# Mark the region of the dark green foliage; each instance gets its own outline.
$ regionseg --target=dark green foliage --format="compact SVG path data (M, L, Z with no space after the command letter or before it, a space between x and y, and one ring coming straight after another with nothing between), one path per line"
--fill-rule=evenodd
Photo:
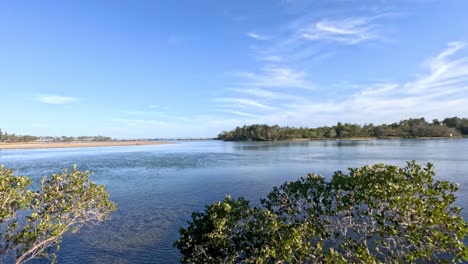
M216 202L206 208L205 212L194 212L192 215L192 221L187 229L180 229L180 233L182 237L190 237L190 241L185 241L179 240L177 244L183 256L191 256L187 258L183 257L183 262L189 262L193 259L197 259L201 263L216 263L220 262L227 256L235 255L237 249L231 243L229 236L232 231L240 220L244 219L250 215L250 207L248 202L242 198L235 200L228 196L221 202ZM203 245L204 250L200 251L199 245ZM216 229L216 232L211 232ZM210 254L205 253L210 252Z
M453 128L458 130L464 135L468 135L468 120L467 118L463 118L453 117L451 118L447 118L442 121L442 124L446 125L448 127Z
M229 141L247 140L250 141L269 141L293 139L330 139L363 138L367 137L386 138L406 138L429 137L448 137L453 136L468 135L468 119L454 117L452 118L447 118L442 122L435 120L431 123L422 118L403 120L398 123L394 123L389 125L385 124L375 126L372 124L367 124L363 126L356 124L344 123L337 123L337 125L330 127L307 128L301 127L297 128L293 127L280 127L277 125L272 126L264 125L254 125L239 127L231 131L224 131L218 135L218 139Z
M337 171L330 182L315 174L311 174L294 182L288 182L270 192L260 205L252 207L242 198L236 200L228 196L221 202L216 202L206 208L204 212L194 213L188 227L180 229L180 239L174 243L182 254L182 263L381 263L407 263L452 262L468 260L468 248L463 242L468 231L467 224L459 215L461 208L453 205L458 185L445 181L434 181L434 169L430 163L423 169L413 161L403 168L381 164L349 170L349 174Z
M50 257L54 260L55 255L52 250L58 250L63 234L69 231L76 232L85 224L95 224L106 220L111 211L116 209L115 204L109 200L109 195L106 191L104 186L93 183L89 178L90 172L82 172L73 167L71 171L65 170L61 173L52 175L42 179L40 189L36 191L30 190L31 180L25 176L15 176L12 171L0 166L0 264L8 260L15 263L24 263L31 259L39 256Z

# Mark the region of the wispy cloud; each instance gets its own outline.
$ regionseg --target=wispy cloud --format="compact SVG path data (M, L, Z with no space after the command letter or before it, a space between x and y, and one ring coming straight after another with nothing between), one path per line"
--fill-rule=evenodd
M215 111L209 114L188 117L168 115L154 116L144 116L133 118L123 118L111 120L125 131L154 131L155 135L168 135L172 137L185 136L206 136L208 131L215 133L224 129L231 129L237 125L260 123L275 124L293 126L307 126L330 125L340 121L360 123L365 122L379 123L397 121L404 118L414 117L439 118L450 116L468 116L468 56L463 55L467 49L464 43L454 41L438 53L424 61L418 76L410 72L406 81L378 81L374 83L342 84L353 87L340 97L332 97L325 100L321 95L313 96L318 91L336 89L339 93L343 87L317 86L315 90L293 89L275 89L263 87L247 86L232 88L226 88L222 97L211 99L216 106ZM246 73L242 80L256 78L256 74ZM430 87L424 90L419 87Z
M257 69L251 70L234 72L235 80L229 85L237 89L226 88L229 100L217 105L224 111L229 106L229 113L244 112L246 107L256 107L257 111L274 110L261 106L274 105L279 107L288 106L293 101L297 103L307 102L307 96L313 91L322 92L310 77L314 75L310 67L334 56L334 51L327 50L319 44L325 40L345 44L356 44L366 41L384 39L383 26L379 24L382 19L397 15L397 13L382 13L371 16L362 16L334 18L324 18L314 21L308 17L302 17L292 21L277 30L268 37L254 32L245 33L248 37L259 40L269 40L260 42L252 49L254 58L258 63Z
M266 36L261 35L257 33L251 32L247 32L246 35L251 38L258 40L267 40L270 39Z
M247 117L258 117L258 115L250 114L245 112L233 110L221 110L219 111L233 114Z
M235 74L240 78L239 83L247 87L253 87L276 88L293 88L310 89L314 86L307 80L306 75L304 71L299 71L289 67L285 66L265 66L257 72L239 72Z
M257 60L276 63L290 63L294 62L299 64L310 63L313 61L321 61L324 57L329 57L336 52L327 48L327 44L331 42L343 45L355 45L373 41L387 42L392 39L389 22L392 18L404 15L404 13L392 12L363 16L351 16L333 15L313 19L314 15L309 14L298 18L277 29L273 35L275 37L266 42L260 42L254 48Z
M378 84L374 84L369 87L366 88L359 93L362 97L363 96L384 95L390 93L399 87L399 84L389 83L376 83Z
M288 100L296 101L300 101L303 99L301 96L293 95L289 93L284 93L265 89L259 88L230 88L229 90L237 93L242 95L246 95L250 97L252 97L264 99L272 101L277 100L287 101Z
M432 117L439 117L459 115L468 115L468 76L468 57L452 58L465 47L465 43L457 42L448 43L447 48L434 57L426 61L425 66L428 71L413 80L401 83L385 83L375 84L362 88L343 100L330 103L317 103L321 107L313 109L307 108L307 105L297 106L295 110L304 115L315 115L319 113L317 109L327 109L322 114L334 121L339 121L333 113L340 113L339 118L360 123L362 116L366 116L366 120L382 121L397 120L403 118L419 116Z
M69 104L75 102L79 100L79 98L75 97L62 96L58 95L38 95L36 98L39 102L47 104L62 105Z
M405 118L423 116L429 118L440 118L448 116L468 116L468 56L463 56L462 51L466 49L466 44L461 42L452 42L438 54L425 61L420 74L403 82L382 82L354 85L351 93L334 99L328 100L318 97L297 96L289 93L293 90L280 90L287 95L291 95L290 101L280 93L266 89L252 87L229 89L229 91L238 93L241 99L243 94L248 98L257 98L268 101L271 105L282 106L272 109L262 109L261 115L254 109L248 113L255 116L246 116L246 123L262 123L303 126L331 124L341 121L361 123L364 116L366 122L378 123L395 121ZM329 87L316 87L317 90L333 89ZM233 112L241 109L232 108ZM410 72L407 76L415 76Z
M222 106L228 106L247 107L251 107L263 109L274 109L274 107L269 106L252 99L238 98L215 98L214 101L219 103L223 103Z
M439 93L451 93L456 92L460 89L468 89L468 58L451 59L452 56L465 47L465 43L459 42L452 42L448 44L448 48L436 56L428 60L425 64L428 70L428 72L420 78L412 82L407 83L405 87L410 94L416 94L424 92Z
M256 97L263 98L269 98L267 99L273 98L278 96L277 94L272 91L258 88L249 88L245 89L239 88L229 88L230 91L233 91L238 93L245 94Z
M310 40L326 40L338 42L345 44L356 44L365 41L381 39L382 37L379 31L379 25L373 22L377 20L394 15L394 14L387 13L374 16L360 17L355 17L333 20L324 19L307 26L304 26L298 29L298 33L304 38Z
M298 18L279 28L266 41L257 43L252 49L254 58L258 63L256 70L238 71L231 74L236 79L228 86L237 88L225 88L225 97L214 99L219 110L236 115L249 114L244 116L255 122L255 116L261 116L264 121L259 122L275 121L310 120L311 112L329 112L335 114L341 110L349 112L348 105L357 94L367 97L381 95L394 92L400 88L402 84L381 83L347 92L347 93L357 91L356 94L341 93L331 87L321 87L310 77L318 74L312 71L314 66L335 55L335 51L331 51L326 41L330 41L345 45L357 44L368 41L386 39L382 20L398 15L398 13L378 13L374 15L346 17L331 14L315 20L309 15ZM340 93L336 100L330 99L318 101L317 94ZM264 40L268 38L255 32L247 32L247 36L260 40Z
M284 60L281 56L273 55L266 55L268 56L264 56L257 58L262 61L272 62L276 63L284 61Z

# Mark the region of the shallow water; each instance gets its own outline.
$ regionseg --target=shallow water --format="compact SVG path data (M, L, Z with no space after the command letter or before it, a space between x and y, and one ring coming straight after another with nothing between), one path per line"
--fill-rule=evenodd
M179 253L172 245L178 237L178 229L186 224L192 211L203 209L204 205L223 198L227 194L246 197L255 203L275 186L289 180L293 180L310 172L314 172L330 177L334 171L381 162L403 166L407 160L415 160L421 163L429 162L434 163L438 179L446 179L460 183L457 203L465 208L468 203L468 139L439 139L435 140L382 140L358 141L244 142L197 141L166 145L126 147L18 150L0 150L0 163L14 169L17 175L29 175L37 183L42 176L57 172L76 163L79 169L93 171L93 180L106 185L112 200L118 204L118 211L114 212L110 221L89 229L85 228L75 235L66 235L58 257L58 263L178 263ZM464 218L468 219L468 209L461 212Z

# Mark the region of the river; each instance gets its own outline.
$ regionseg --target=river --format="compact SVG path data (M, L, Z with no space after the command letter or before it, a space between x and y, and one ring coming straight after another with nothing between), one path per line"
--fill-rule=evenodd
M294 180L311 172L319 173L329 179L334 171L376 163L384 163L404 166L405 161L415 160L420 164L428 162L434 163L438 179L446 179L461 184L456 204L466 207L468 203L468 139L427 139L415 140L405 139L401 140L377 140L361 141L357 140L321 141L246 142L198 141L185 141L167 145L122 147L16 150L0 150L0 163L14 170L16 174L31 176L36 184L45 176L76 164L80 170L91 170L93 180L100 184L105 184L113 201L117 203L118 209L106 223L90 228L84 228L74 235L66 235L58 255L58 263L178 263L179 253L172 245L178 237L178 229L185 224L193 211L203 209L205 205L221 199L226 195L243 196L255 203L275 186L289 180ZM461 215L468 220L468 210L464 210Z

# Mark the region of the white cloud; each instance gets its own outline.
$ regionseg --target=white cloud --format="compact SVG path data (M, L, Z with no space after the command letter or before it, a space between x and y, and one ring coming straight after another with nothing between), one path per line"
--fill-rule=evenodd
M392 38L387 35L392 31L388 29L389 25L384 24L384 19L403 15L401 13L382 13L371 16L339 17L312 19L315 14L309 14L292 21L280 28L275 33L275 37L270 39L270 41L257 44L261 46L254 48L256 60L274 63L284 63L309 64L313 61L321 61L333 55L335 51L326 50L325 41L348 45L354 45L376 40L383 41L387 41Z
M252 97L260 98L270 100L279 100L277 99L284 100L300 101L304 98L303 97L286 93L283 93L269 90L260 88L231 88L227 90L229 90L234 92Z
M245 112L232 110L220 110L220 111L233 114L242 116L251 117L257 117L257 115L250 114Z
M440 118L451 116L468 116L468 56L462 56L461 51L465 48L465 44L460 42L453 42L448 44L447 48L428 60L423 64L424 68L420 75L405 82L382 82L365 85L361 84L353 86L353 92L348 95L344 94L338 98L326 100L319 98L305 96L301 97L290 93L296 90L285 89L280 93L265 89L252 87L231 89L228 91L238 93L240 98L259 98L267 101L271 104L279 107L271 109L263 109L258 117L250 117L245 123L262 123L286 125L305 126L329 125L339 122L351 122L360 123L364 122L383 123L397 121L401 119L413 117ZM259 112L253 109L248 113L256 116ZM316 90L324 89L331 89L331 87L317 87ZM283 97L283 94L292 96L291 98ZM242 109L231 108L232 111L237 111ZM247 75L254 79L256 75Z
M260 57L259 60L270 62L282 62L284 60L281 56L269 55L268 56Z
M214 101L216 102L223 103L227 103L227 106L231 106L250 107L265 109L273 109L273 107L268 106L257 101L252 99L238 98L215 98ZM226 104L222 105L226 107Z
M292 101L299 103L307 102L307 95L312 91L320 91L311 80L311 67L336 54L330 51L322 51L323 47L317 44L318 40L330 40L345 44L355 44L370 40L383 39L382 27L378 23L381 19L396 15L398 13L381 13L373 16L350 17L339 19L320 19L311 25L311 20L307 18L301 18L293 21L285 27L279 29L274 38L268 38L269 41L259 43L260 46L253 49L255 59L260 62L256 70L240 71L235 74L236 79L230 84L237 89L227 89L227 91L239 93L235 96L238 100L252 100L252 97L266 102L282 108ZM244 109L248 106L252 107L254 104L242 103L237 104L230 101L229 105L218 105L224 108L229 106L233 112ZM254 32L247 32L247 36L256 39L263 40L267 38ZM374 93L377 91L362 91L366 93ZM272 91L282 89L282 93ZM380 87L383 91L389 87ZM294 90L301 90L300 93Z
M79 98L73 97L64 96L56 95L38 95L37 98L37 100L43 103L47 104L51 104L60 105L69 104L75 102L79 100Z
M383 95L389 93L395 89L398 88L399 84L389 83L378 83L374 85L365 89L360 92L360 95L365 96L379 95Z
M252 32L249 32L245 34L247 35L247 36L254 39L259 40L268 40L269 38L265 36Z
M366 120L372 120L380 122L397 121L403 118L423 116L430 118L435 117L439 118L448 116L461 115L468 116L468 57L456 58L450 58L465 47L463 43L455 42L457 43L449 43L446 49L426 63L429 72L421 75L416 79L398 84L399 83L386 83L373 85L367 88L364 88L340 102L334 102L335 109L340 109L340 118L349 121L359 122L364 115ZM315 114L314 111L307 114ZM335 116L334 120L339 121ZM330 104L325 106L329 108Z
M298 34L304 38L310 40L327 40L339 42L345 44L356 44L364 41L380 39L381 37L379 30L379 26L373 22L378 19L391 15L393 14L383 14L379 15L366 17L353 17L335 20L321 20L309 26L303 26L298 30Z
M392 122L411 117L442 118L449 116L468 116L468 56L462 56L464 43L450 43L448 47L425 62L421 74L416 77L409 77L407 81L398 82L380 81L376 83L355 85L346 83L339 86L352 86L351 93L328 99L313 96L317 91L336 88L339 93L343 87L318 87L314 90L294 89L273 89L269 87L247 86L225 89L225 96L212 99L216 106L216 110L210 114L187 117L168 115L154 117L114 119L115 127L121 127L122 131L115 131L115 133L130 134L140 131L142 137L148 137L148 131L154 131L154 137L214 136L218 132L247 124L262 123L292 126L313 126L331 125L337 122L349 122L356 123L371 122L376 124ZM244 73L242 80L258 81L258 74ZM433 88L421 89L415 87L423 86L422 83ZM407 76L415 76L411 72Z
M452 56L465 47L465 44L460 42L452 42L448 44L448 48L436 56L426 61L425 65L428 69L428 73L416 80L405 84L405 89L411 94L416 94L424 92L439 93L449 93L456 92L460 89L468 89L468 57L451 60Z
M309 89L313 88L312 84L306 79L306 75L304 71L298 71L289 67L285 66L265 66L257 72L243 72L237 73L237 76L242 78L239 83L246 87L254 87L277 88L296 88Z
M231 114L237 118L242 117L236 125L244 123L263 123L287 125L310 126L330 124L340 121L347 122L392 122L404 118L422 116L439 118L451 115L468 115L468 58L459 57L459 52L465 47L464 43L456 42L450 43L446 49L426 61L420 75L398 82L385 80L374 83L360 84L346 83L346 87L320 86L311 78L321 73L320 68L314 68L320 63L338 54L340 50L330 50L327 41L345 45L355 45L373 41L384 41L389 39L388 32L393 32L385 20L403 14L375 11L377 15L346 17L328 14L324 17L313 20L314 14L308 14L285 25L277 30L269 41L258 42L253 50L253 58L259 63L253 70L237 72L229 88L225 89L224 101L215 100L219 111ZM263 36L251 32L250 37L254 38ZM335 80L339 83L347 80ZM415 76L411 72L407 76Z
M237 88L230 88L229 90L239 93L245 94L256 97L263 98L272 98L277 97L277 94L275 92L268 90L257 88L249 88L245 89Z
M392 122L404 118L421 116L438 118L454 115L468 115L468 57L461 56L461 52L465 47L465 43L457 42L448 43L448 47L426 61L420 74L405 81L396 82L387 80L368 84L346 85L345 89L331 85L324 87L314 83L310 76L314 76L310 64L318 61L322 61L333 55L321 41L325 40L350 45L371 41L387 39L383 25L383 19L400 15L400 13L382 13L372 16L365 16L336 19L319 19L311 25L310 19L297 19L268 42L263 42L264 46L255 50L254 58L260 62L256 70L243 71L236 74L237 79L230 85L237 87L224 90L229 98L237 98L228 104L218 105L225 112L240 115L236 112L246 113L248 123L277 123L285 125L305 125L309 126L331 124L339 121L350 122ZM274 106L269 108L254 107L245 103L237 103L243 100L253 100L261 105ZM412 72L407 76L415 76ZM347 80L335 80L338 82Z

